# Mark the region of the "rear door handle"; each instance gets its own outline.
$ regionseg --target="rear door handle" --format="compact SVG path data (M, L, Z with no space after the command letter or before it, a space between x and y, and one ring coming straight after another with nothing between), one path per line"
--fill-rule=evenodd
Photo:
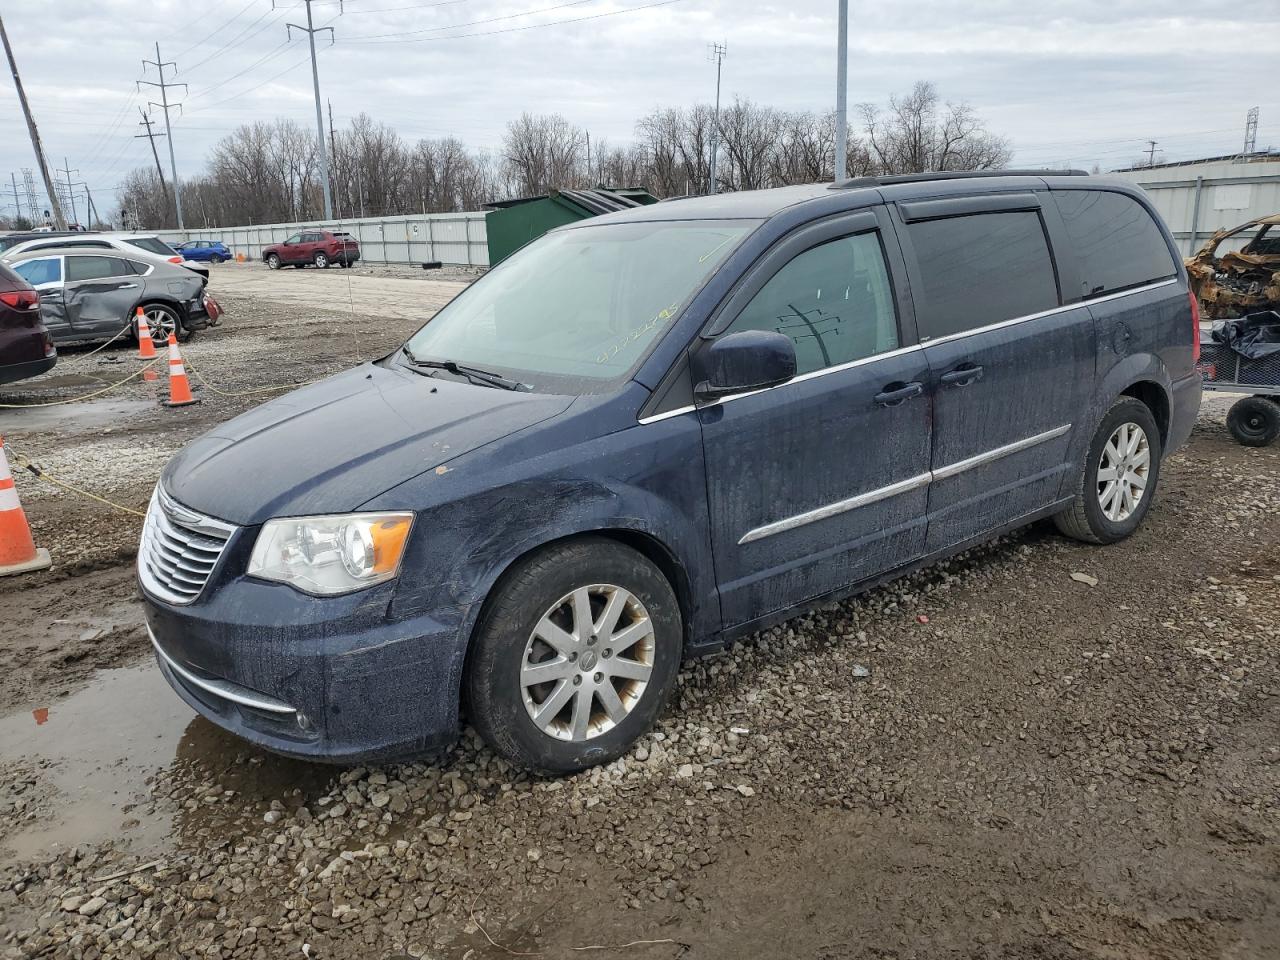
M893 406L901 403L908 399L922 395L924 391L924 384L918 381L904 383L892 384L887 385L885 389L874 397L875 404L882 406Z
M943 385L966 386L981 379L984 372L983 366L973 364L964 364L942 375L939 380Z
M131 289L135 289L138 285L135 283L127 283L119 285L116 289L120 290Z

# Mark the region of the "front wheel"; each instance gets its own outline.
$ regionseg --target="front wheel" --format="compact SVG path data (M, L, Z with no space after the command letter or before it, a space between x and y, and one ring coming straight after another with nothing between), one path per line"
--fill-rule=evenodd
M268 268L272 270L279 270L282 264L280 257L275 253L268 255L265 261Z
M1250 396L1237 401L1230 409L1227 416L1227 427L1232 436L1243 445L1253 447L1262 447L1271 444L1280 434L1280 406L1270 398L1259 396Z
M1082 472L1078 478L1074 503L1054 518L1059 530L1068 537L1095 544L1108 544L1129 537L1141 523L1152 503L1160 471L1162 451L1160 433L1150 410L1143 402L1131 397L1121 397L1104 416L1091 441Z
M499 583L476 631L465 679L470 718L481 735L500 755L542 774L557 775L575 772L619 758L654 722L673 688L684 645L681 615L672 587L660 570L642 554L603 538L589 538L549 548L519 563Z

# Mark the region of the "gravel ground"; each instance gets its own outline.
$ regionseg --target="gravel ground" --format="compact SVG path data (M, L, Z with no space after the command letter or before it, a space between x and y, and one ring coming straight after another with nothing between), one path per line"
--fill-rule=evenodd
M1280 954L1280 449L1245 450L1225 435L1222 402L1207 404L1189 447L1167 461L1158 502L1138 535L1112 548L1085 548L1038 525L886 587L754 636L725 655L688 665L659 728L619 762L575 777L546 782L517 773L469 736L438 761L342 771L282 760L249 748L166 702L134 721L160 746L124 745L145 783L110 761L82 777L116 796L92 834L31 850L26 817L73 835L60 791L78 771L39 740L94 695L119 705L122 691L155 679L149 668L108 670L85 687L92 668L145 661L146 646L126 565L135 520L19 481L40 540L59 554L61 574L0 585L0 701L3 705L0 814L12 820L0 843L28 853L0 856L0 957L498 958L511 956L985 958L1065 960L1273 958ZM136 507L144 503L163 453L253 401L207 397L207 403L103 428L13 433L48 465ZM246 387L266 369L254 344L275 344L283 383L343 367L351 318L317 312L311 337L290 334L298 313L247 299L233 302L227 325L191 345L220 383ZM361 318L370 338L394 339L388 325ZM28 718L43 703L54 719L37 727Z

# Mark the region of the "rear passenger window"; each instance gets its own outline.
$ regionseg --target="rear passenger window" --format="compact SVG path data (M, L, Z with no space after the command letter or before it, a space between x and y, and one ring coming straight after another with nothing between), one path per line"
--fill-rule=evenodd
M1082 282L1082 295L1088 298L1134 287L1176 275L1176 266L1162 234L1146 209L1132 198L1119 193L1083 190L1061 190L1053 193L1065 223L1066 231L1078 259Z
M921 339L936 339L1051 309L1059 305L1056 277L1039 213L1022 211L981 214L915 222L906 227L919 264L921 290L915 291L917 322Z
M133 274L133 270L122 259L107 257L78 255L67 258L67 281L72 282Z
M764 330L780 332L792 339L797 354L797 375L861 359L898 347L896 318L891 289L878 233L866 233L830 241L799 254L776 273L725 331Z

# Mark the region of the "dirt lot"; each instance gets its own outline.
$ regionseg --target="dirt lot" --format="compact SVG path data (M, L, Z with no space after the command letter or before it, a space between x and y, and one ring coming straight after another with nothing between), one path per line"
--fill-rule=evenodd
M1280 449L1245 450L1225 435L1222 402L1207 404L1189 447L1168 461L1156 507L1138 536L1108 549L1084 548L1037 526L889 587L753 637L725 656L689 665L660 728L619 763L562 781L534 781L513 771L469 737L440 762L343 771L282 760L247 747L190 714L149 665L129 563L140 520L21 474L17 482L39 540L59 561L53 572L0 582L0 921L0 957L572 957L1026 958L1112 960L1280 957ZM194 368L225 393L285 385L324 375L389 348L456 288L413 276L350 275L243 267L215 274L214 289L232 311L221 327L197 336L186 351ZM221 396L195 382L203 404L175 411L156 406L153 387L135 382L91 404L0 413L9 444L59 478L140 510L165 460L187 439L264 398ZM87 357L69 352L52 377L0 391L0 404L70 397L133 372L120 350Z

